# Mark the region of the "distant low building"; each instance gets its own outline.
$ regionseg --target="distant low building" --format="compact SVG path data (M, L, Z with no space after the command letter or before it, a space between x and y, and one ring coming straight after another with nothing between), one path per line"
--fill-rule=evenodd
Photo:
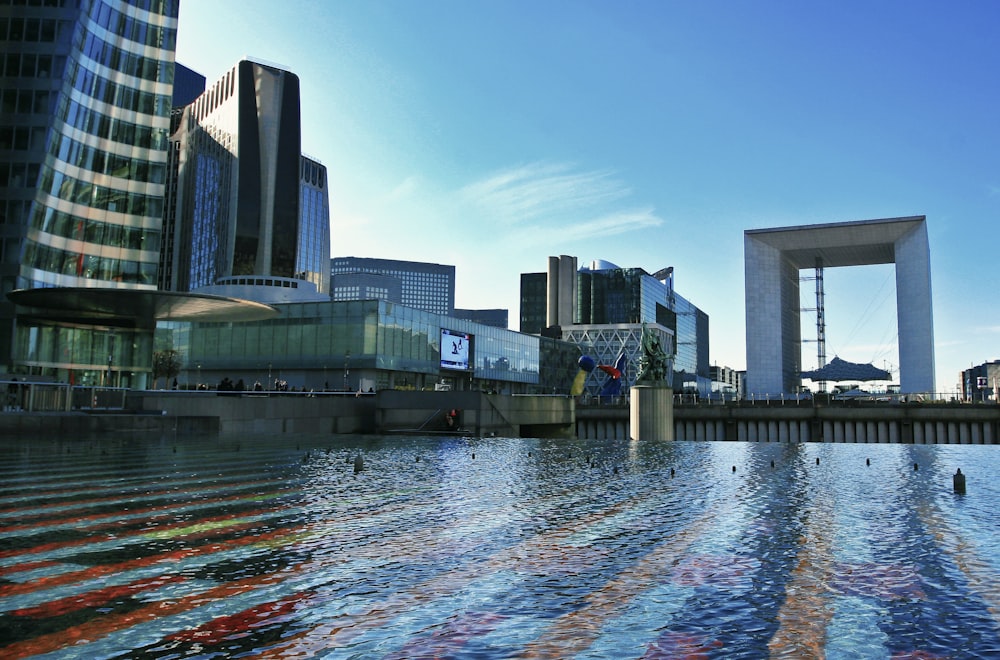
M961 372L960 379L962 390L962 400L972 402L989 402L1000 403L1000 360L993 360Z
M508 309L461 309L455 308L453 317L463 319L486 325L503 328L508 328Z
M710 367L711 386L712 394L715 395L723 396L727 399L734 398L738 399L742 398L743 390L743 378L744 372L734 370L725 366L718 366L714 365Z
M346 256L331 258L330 263L330 296L335 300L380 299L398 303L435 314L452 315L455 307L455 267L450 265L388 259ZM357 277L363 274L381 276L380 280ZM369 293L352 298L356 291L360 291L363 286ZM372 295L380 286L383 293Z

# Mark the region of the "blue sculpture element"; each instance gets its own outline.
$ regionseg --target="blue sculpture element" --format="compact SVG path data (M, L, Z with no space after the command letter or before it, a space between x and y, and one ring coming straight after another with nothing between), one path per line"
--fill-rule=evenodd
M623 350L616 359L614 366L604 365L599 365L599 369L607 373L610 377L605 383L600 392L600 397L613 397L621 394L622 384L626 369L627 362L625 353Z

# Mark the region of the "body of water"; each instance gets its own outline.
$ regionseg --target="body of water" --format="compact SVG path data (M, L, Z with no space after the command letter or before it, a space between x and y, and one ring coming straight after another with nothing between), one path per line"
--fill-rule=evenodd
M1000 456L993 446L804 444L716 442L642 443L490 438L392 437L285 437L0 439L0 657L305 658L1000 658ZM960 468L966 477L966 494L953 492L953 475Z

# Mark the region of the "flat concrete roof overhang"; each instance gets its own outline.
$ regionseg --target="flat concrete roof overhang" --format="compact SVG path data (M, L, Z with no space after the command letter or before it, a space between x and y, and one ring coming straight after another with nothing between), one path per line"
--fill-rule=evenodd
M265 320L279 316L279 311L270 305L241 299L213 295L134 289L53 287L15 290L7 294L8 299L17 305L38 309L47 317L73 322L118 321L130 321L142 324L163 320L180 321L244 322Z
M834 267L885 264L895 263L895 244L902 237L925 221L925 215L896 218L787 227L744 231L745 235L781 251L783 256L799 269L816 268L818 258L823 267Z

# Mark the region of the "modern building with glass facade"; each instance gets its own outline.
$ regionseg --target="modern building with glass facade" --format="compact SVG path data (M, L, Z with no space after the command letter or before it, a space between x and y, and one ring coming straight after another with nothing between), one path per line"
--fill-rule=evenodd
M607 261L595 261L588 267L578 268L575 256L550 257L548 272L522 275L521 313L522 327L538 325L538 319L546 319L541 332L558 336L576 344L599 364L613 365L619 354L624 353L628 359L624 384L633 385L637 372L642 329L656 333L672 358L673 388L677 391L691 391L706 395L710 392L708 316L673 290L673 268L668 268L651 275L641 268L621 268ZM593 394L601 388L600 375L588 379L588 391ZM540 295L544 277L545 296Z
M386 298L391 301L433 313L448 316L453 315L455 307L455 267L449 265L375 258L345 257L331 258L330 267L331 282L330 287L331 297L335 300L346 300L357 299L356 294L359 281L357 277L342 277L346 275L369 274L399 279L400 299ZM385 286L388 293L396 289Z
M275 381L283 381L292 390L436 389L477 390L507 393L567 393L577 370L578 348L568 343L440 315L382 300L339 301L333 301L274 305L281 312L272 320L240 323L203 322L162 327L161 332L174 335L160 340L182 354L185 363L179 380L182 387L201 383L216 384L226 378L249 389L258 381L266 389L273 389ZM457 336L465 346L462 360L456 360L445 350Z
M155 290L160 249L178 10L178 0L67 0L60 2L4 2L0 9L0 94L0 277L4 295L12 290L59 287L128 290ZM17 308L6 301L0 302L0 348L5 365L19 372L51 376L77 382L97 382L115 372L114 383L128 385L131 373L149 371L153 327L138 320L106 322L77 318L65 309Z
M170 279L163 287L173 291L192 291L217 284L221 279L242 276L272 276L292 279L311 269L315 275L317 254L311 253L308 264L299 262L301 206L304 200L310 205L307 221L326 220L328 240L329 203L317 198L326 192L324 167L314 160L301 158L300 140L299 81L293 73L244 59L225 74L182 111L171 139L177 172L175 215L170 238L173 244ZM306 245L313 246L318 237L307 234Z
M326 167L317 160L303 155L300 160L300 178L299 233L296 254L296 267L295 278L309 282L315 285L317 292L324 295L329 293L330 278L328 272L330 257L330 210L327 171Z

